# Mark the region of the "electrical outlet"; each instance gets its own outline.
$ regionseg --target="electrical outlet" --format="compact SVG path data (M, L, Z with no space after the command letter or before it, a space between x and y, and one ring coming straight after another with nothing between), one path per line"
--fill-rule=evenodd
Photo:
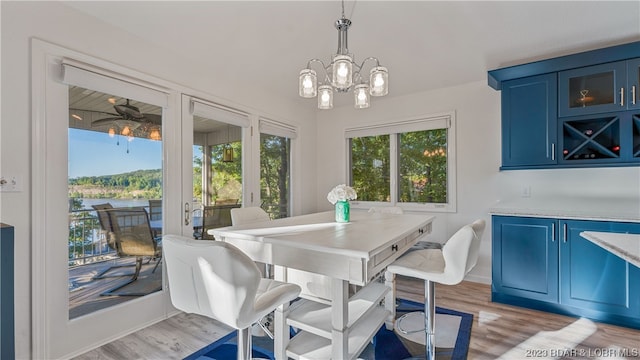
M524 185L522 189L521 195L523 198L527 198L531 197L531 186L528 185Z
M22 192L22 180L20 176L0 176L0 192Z

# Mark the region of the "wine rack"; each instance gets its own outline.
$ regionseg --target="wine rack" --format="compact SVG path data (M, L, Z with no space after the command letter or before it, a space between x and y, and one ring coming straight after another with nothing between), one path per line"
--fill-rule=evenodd
M615 115L582 120L567 121L563 122L563 142L562 159L566 161L606 161L609 159L620 159L620 117Z

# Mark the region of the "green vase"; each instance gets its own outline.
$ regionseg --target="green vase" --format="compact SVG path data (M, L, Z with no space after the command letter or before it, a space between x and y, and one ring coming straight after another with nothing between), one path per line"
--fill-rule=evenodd
M340 201L336 202L335 207L335 221L339 223L346 223L350 221L350 206L349 202L345 200L346 201Z

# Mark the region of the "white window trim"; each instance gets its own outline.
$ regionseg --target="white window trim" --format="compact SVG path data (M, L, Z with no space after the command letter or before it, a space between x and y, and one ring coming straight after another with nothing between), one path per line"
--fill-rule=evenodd
M376 206L398 206L406 211L457 212L457 177L456 170L457 166L456 147L456 120L455 111L448 112L428 115L379 124L345 129L345 142L347 158L346 165L346 173L349 178L351 164L349 139L355 137L386 135L390 135L390 183L391 191L390 202L360 201L352 201L352 207L358 209L366 209ZM398 202L397 180L399 176L398 171L398 134L406 132L440 129L447 128L447 188L448 202L443 204L435 203ZM351 179L347 178L345 182L350 183Z

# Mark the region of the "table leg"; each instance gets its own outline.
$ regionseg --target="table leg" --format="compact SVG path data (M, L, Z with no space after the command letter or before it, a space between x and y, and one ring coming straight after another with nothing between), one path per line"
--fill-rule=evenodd
M385 285L390 288L390 289L385 296L384 305L385 303L385 309L390 312L390 315L385 322L386 329L393 331L396 313L396 293L395 280L396 274L385 270Z
M274 313L274 355L277 360L287 360L286 350L290 340L289 330L289 326L286 325L286 315L288 312L289 303L286 303L277 307ZM278 281L286 282L286 268L281 266L274 266L274 279Z
M347 327L348 323L348 291L349 285L348 281L333 278L332 281L332 337L332 359L344 359L348 358L348 341L349 335Z

